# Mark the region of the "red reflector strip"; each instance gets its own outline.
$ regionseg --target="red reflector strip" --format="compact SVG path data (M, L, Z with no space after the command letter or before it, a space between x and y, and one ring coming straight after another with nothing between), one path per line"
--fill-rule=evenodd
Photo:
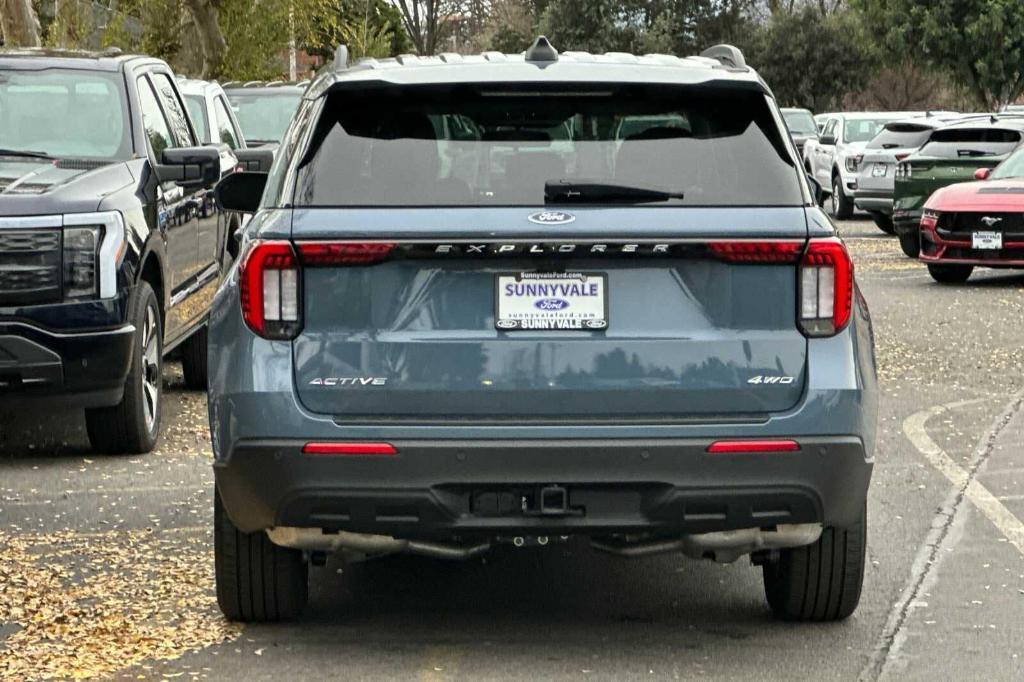
M327 442L311 442L304 445L302 452L306 454L327 455L396 455L397 451L393 445L386 443L349 443Z
M795 263L804 249L804 241L714 241L707 244L714 255L723 260L736 263Z
M344 265L363 265L376 263L386 260L396 246L395 243L373 242L296 242L302 264L310 267Z
M708 447L707 452L713 454L771 453L782 452L795 452L801 449L798 443L792 440L738 440L736 441L716 441Z

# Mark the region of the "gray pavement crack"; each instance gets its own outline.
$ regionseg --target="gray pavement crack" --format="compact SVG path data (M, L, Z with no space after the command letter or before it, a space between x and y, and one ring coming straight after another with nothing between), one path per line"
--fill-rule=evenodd
M944 549L951 536L950 532L960 512L968 498L968 489L977 476L980 469L991 454L999 437L1024 404L1024 391L1019 391L993 421L982 438L977 443L963 484L953 488L944 505L936 512L931 528L912 566L910 579L893 608L881 634L880 640L867 664L858 677L859 682L873 682L882 678L898 649L897 645L903 633L912 609L919 599L923 587L937 569ZM952 409L944 405L941 410L932 413L932 417Z

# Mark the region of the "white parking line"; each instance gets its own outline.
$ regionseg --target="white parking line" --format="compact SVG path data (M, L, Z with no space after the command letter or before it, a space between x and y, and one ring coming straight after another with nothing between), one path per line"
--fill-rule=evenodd
M904 433L917 450L953 484L914 559L908 580L899 597L893 605L874 652L859 676L860 681L875 680L886 677L890 666L899 654L906 637L904 626L919 597L937 577L936 570L951 548L960 539L950 532L958 518L962 518L963 500L969 500L986 516L1018 551L1024 554L1024 525L997 498L975 479L979 468L990 453L996 439L1020 407L1024 392L1020 392L1008 403L979 441L971 460L971 469L965 470L946 454L927 433L926 424L933 417L948 411L983 402L988 399L963 400L933 407L909 416L903 423Z
M917 449L967 497L996 527L1018 551L1024 554L1024 523L1005 507L996 496L975 479L976 473L966 471L952 460L931 438L926 431L925 426L929 418L952 408L947 406L939 406L913 415L904 421L904 432Z

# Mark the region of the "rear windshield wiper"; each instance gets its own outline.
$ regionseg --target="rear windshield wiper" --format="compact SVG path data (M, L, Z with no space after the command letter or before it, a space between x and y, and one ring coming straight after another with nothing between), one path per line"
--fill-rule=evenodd
M957 152L958 156L963 157L969 157L986 156L991 155L991 152L986 151L982 150L970 149L958 149Z
M599 203L635 203L658 202L684 198L684 193L594 181L557 179L545 182L545 203L577 202L584 203L590 202Z
M43 152L26 150L4 149L0 149L0 156L20 157L53 160L55 157Z

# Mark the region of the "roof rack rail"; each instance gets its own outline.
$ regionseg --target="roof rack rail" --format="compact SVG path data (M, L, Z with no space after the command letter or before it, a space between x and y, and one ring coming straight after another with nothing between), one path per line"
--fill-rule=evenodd
M348 52L347 45L343 44L339 44L335 51L333 59L333 67L335 71L340 71L348 69Z
M701 52L699 56L716 60L727 67L739 69L743 69L748 68L742 52L737 47L727 44L720 44L708 48Z

